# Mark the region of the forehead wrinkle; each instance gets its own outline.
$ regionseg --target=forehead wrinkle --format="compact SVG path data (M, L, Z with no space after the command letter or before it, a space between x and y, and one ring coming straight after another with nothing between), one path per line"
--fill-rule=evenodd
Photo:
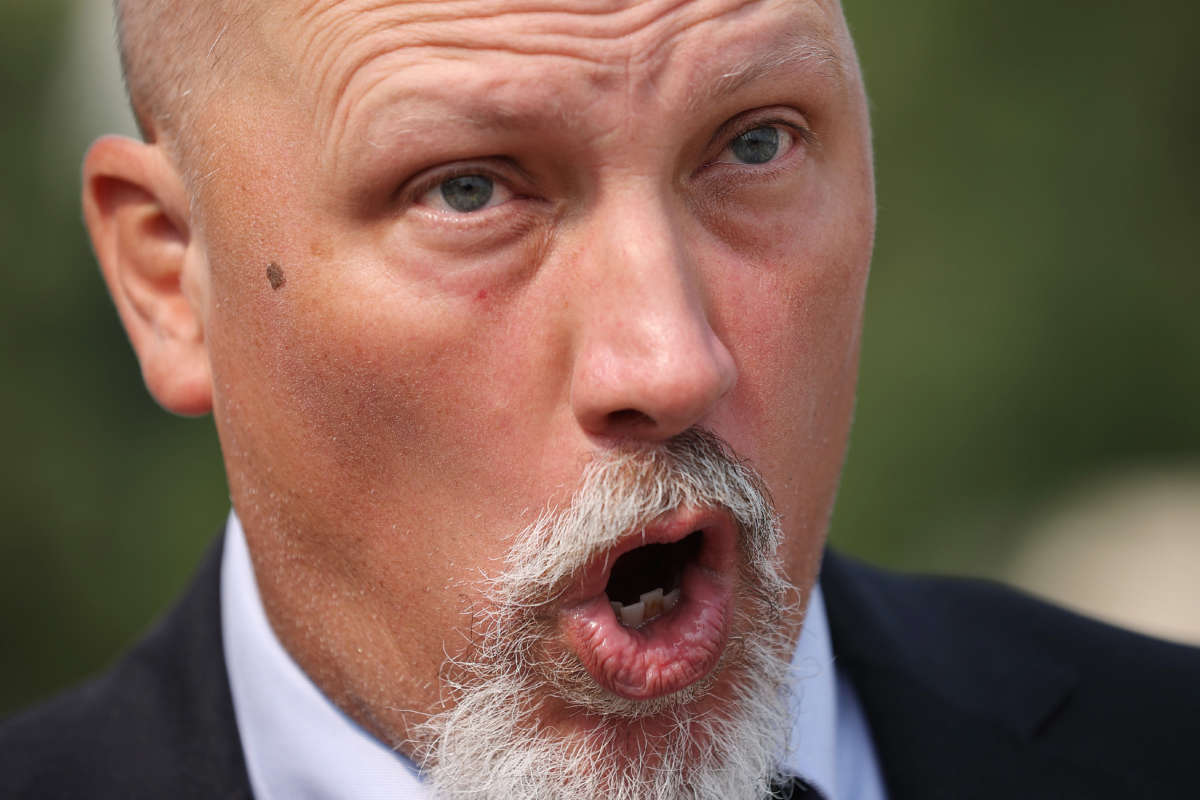
M346 11L353 15L391 10L404 5L406 17L396 23L406 25L472 21L485 23L503 17L530 17L523 21L522 33L569 33L575 37L588 35L578 29L578 18L586 18L589 24L597 27L595 38L618 38L647 25L657 17L665 17L682 6L695 5L695 0L628 0L624 3L601 0L592 8L585 7L583 0L572 0L569 8L563 9L563 0L526 0L520 3L511 1L501 4L491 0L430 0L423 2L408 0L364 0ZM313 0L306 9L304 16L315 19L321 12L317 8L323 0ZM352 5L338 0L324 0L328 4L327 11L338 5ZM733 0L743 3L762 0Z
M384 90L387 98L377 103L370 102L370 96L395 76L381 72L354 92L356 100L345 104L345 115L328 141L328 160L337 169L342 156L353 157L355 147L346 145L345 138L352 135L374 150L394 147L407 136L435 129L460 128L491 132L502 132L529 128L546 122L548 118L565 118L561 105L553 94L530 96L521 104L511 103L506 99L490 96L487 104L464 105L460 102L461 92L443 93L423 82L405 85L397 91ZM356 121L359 116L366 118L364 122Z
M330 41L323 48L326 53L339 53L345 63L322 65L315 88L318 97L335 97L330 113L324 116L319 132L325 140L332 142L341 138L359 101L379 85L394 76L390 70L381 70L376 74L369 74L371 65L381 60L405 51L412 52L416 63L422 51L430 51L438 59L470 61L477 55L486 52L553 57L584 63L594 67L603 65L603 57L592 58L545 42L542 47L493 46L465 38L422 36L422 31L410 29L415 23L398 23L392 19L381 18L365 30L359 24L342 47L333 30L326 38ZM398 31L402 24L410 30ZM347 52L353 53L353 57L345 58ZM332 63L336 59L323 59Z
M380 104L363 102L386 82L404 72L391 65L372 69L381 60L407 53L400 64L430 64L432 57L470 62L483 53L554 57L589 66L594 92L623 79L627 107L632 115L655 97L657 83L670 65L679 34L708 23L718 32L739 26L738 13L753 5L783 5L796 9L796 31L785 32L787 42L762 55L761 48L707 82L700 82L684 96L689 114L769 72L794 64L807 64L838 81L847 68L825 33L836 25L821 0L732 0L712 3L667 0L621 6L614 11L610 4L564 10L542 0L482 8L477 0L426 2L310 0L291 20L299 26L299 64L307 64L316 95L311 114L325 152L323 161L336 167L349 131L360 108L369 111ZM509 128L536 122L515 108L502 108L493 96L469 113L483 112L484 120L471 119L472 127ZM360 136L369 143L382 139L367 127ZM754 27L744 40L765 36L780 41L780 33L753 34ZM549 76L563 73L553 65L543 71ZM475 14L467 20L459 17L469 7ZM494 19L508 17L511 24L496 25ZM557 98L554 93L532 92L545 98ZM543 105L538 124L549 117Z
M529 15L539 18L541 25L527 20L522 26L522 34L534 36L561 33L551 22L559 18L598 17L613 13L605 9L563 11L553 5L534 2L513 7L482 9L477 1L447 0L430 3L416 3L393 0L376 0L372 3L357 4L326 0L323 9L321 0L315 0L302 9L299 20L315 32L306 38L300 52L301 64L314 61L313 50L318 48L326 53L337 53L339 27L350 21L357 23L366 16L376 16L376 21L365 29L352 31L354 38L359 39L384 31L405 29L411 39L410 46L461 48L479 50L487 49L487 33L494 33L490 21L504 16ZM522 54L538 53L572 55L565 50L557 51L552 44L546 43L533 47L523 47L507 38L502 39L493 35L493 49ZM479 38L476 43L449 36L444 32L427 32L425 28L447 22L457 23L459 27L470 27ZM473 7L468 18L451 9L464 6ZM614 31L600 30L592 38L613 38ZM406 7L402 17L380 12L395 11L398 4ZM340 94L348 80L344 77L334 91ZM574 39L585 38L576 30L570 33ZM322 22L322 18L337 14L332 22ZM352 65L348 72L352 74L360 65ZM626 11L639 6L635 4L619 10ZM633 19L630 24L636 28L639 20ZM689 0L671 0L679 4Z
M481 89L468 97L460 85L440 87L423 80L408 85L408 91L388 92L391 96L379 103L368 102L371 95L397 80L397 71L382 69L364 76L364 69L373 61L393 55L399 50L412 49L417 53L426 48L399 47L367 55L342 93L322 132L330 160L336 168L340 155L349 150L341 145L356 130L365 131L367 144L378 147L381 139L399 136L424 119L490 131L530 130L553 121L564 126L571 125L577 115L563 101L561 93L548 89L545 81L523 86L521 92L500 92L504 88L519 83L520 79L507 75L488 76L484 79L487 91ZM593 85L603 84L602 72L614 70L610 65L559 53L537 53L539 57L555 60L583 61L589 68L589 77ZM470 55L489 48L459 48L470 53L447 53L448 44L438 44L436 57L414 60L414 64L428 66L440 61L472 62ZM377 128L375 120L382 116L395 118L398 127L378 136L372 129ZM365 117L367 121L359 124L358 117ZM560 72L550 69L548 75Z
M303 7L297 19L303 29L299 63L315 65L318 97L336 97L321 127L326 138L345 125L344 98L352 81L377 58L405 47L456 49L472 53L491 50L519 55L553 55L595 63L625 61L627 69L635 53L653 51L655 47L638 47L645 36L659 42L693 25L725 15L762 0L733 0L724 3L698 4L683 0L654 2L578 4L565 11L550 0L541 0L483 8L477 0L447 0L431 3L400 3L390 0L356 3L316 0ZM492 21L501 17L520 18L503 30ZM362 41L360 56L345 60L345 52ZM455 22L452 31L439 23ZM512 36L512 30L520 30L520 40ZM393 33L380 42L379 34ZM460 18L469 9L470 19Z
M733 2L707 9L707 13L679 14L665 13L636 32L640 41L630 41L624 57L624 72L628 109L637 109L644 100L654 95L663 73L670 67L678 38L689 30L702 27L710 23L723 24L737 24L727 19L749 6L762 4L762 0L733 0ZM640 86L632 79L635 72L641 74L644 86ZM632 113L627 116L627 124L634 124L636 115ZM674 11L686 4L688 0L683 0L669 10ZM639 87L648 90L649 94L638 96Z
M390 27L384 18L370 19L364 31L364 11L348 3L333 1L323 6L318 0L309 5L300 19L301 41L297 64L312 64L316 79L313 89L317 101L313 111L319 111L321 98L326 96L332 86L333 97L340 97L346 90L349 78L373 59L369 52L350 62L348 71L338 65L339 56L355 49L355 45ZM323 137L329 137L337 111L335 104L334 113L325 117L319 131Z

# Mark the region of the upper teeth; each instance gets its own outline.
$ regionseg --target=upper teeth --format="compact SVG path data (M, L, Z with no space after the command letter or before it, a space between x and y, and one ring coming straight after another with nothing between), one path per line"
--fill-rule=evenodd
M627 605L614 601L610 603L615 614L622 624L628 627L637 627L673 609L677 604L680 598L680 589L676 588L665 594L661 588L657 588L649 592L641 594L638 602Z

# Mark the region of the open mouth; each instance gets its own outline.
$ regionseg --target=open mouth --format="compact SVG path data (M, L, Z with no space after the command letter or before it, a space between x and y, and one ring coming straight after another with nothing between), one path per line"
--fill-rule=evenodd
M694 563L703 543L703 533L697 529L678 542L647 544L629 551L619 557L613 565L605 592L616 617L625 627L639 627L674 609L678 604L681 594L681 584L683 573L688 564Z
M635 532L601 555L585 571L562 611L562 623L567 642L596 682L612 693L630 699L654 699L680 690L710 673L724 652L737 565L737 529L727 512L717 509L672 512L656 520L643 531Z

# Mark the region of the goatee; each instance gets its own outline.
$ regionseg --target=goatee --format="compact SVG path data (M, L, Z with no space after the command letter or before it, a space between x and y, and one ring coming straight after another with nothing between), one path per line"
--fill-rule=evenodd
M491 580L490 604L479 612L477 638L467 656L447 662L444 678L449 693L447 707L420 725L413 739L414 754L437 798L668 800L760 800L769 795L790 729L787 691L791 644L782 621L793 590L783 576L777 553L781 537L779 522L762 479L713 434L693 429L660 445L610 450L587 465L581 485L566 508L547 511L521 534L508 554L503 572ZM569 650L546 647L554 638L554 602L577 571L592 558L663 515L682 508L722 508L731 515L739 531L739 579L729 645L711 675L673 694L642 702L619 697L602 689ZM553 726L542 721L550 708L574 724Z

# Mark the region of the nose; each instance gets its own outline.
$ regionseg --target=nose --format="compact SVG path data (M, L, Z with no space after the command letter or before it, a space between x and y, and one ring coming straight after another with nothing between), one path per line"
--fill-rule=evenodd
M702 245L688 241L663 204L631 200L626 193L609 214L597 214L589 228L594 231L583 251L578 277L586 288L578 306L582 317L577 335L569 401L579 424L589 434L602 438L656 441L669 438L704 420L736 382L737 370L733 357L710 323L703 278L695 250Z

